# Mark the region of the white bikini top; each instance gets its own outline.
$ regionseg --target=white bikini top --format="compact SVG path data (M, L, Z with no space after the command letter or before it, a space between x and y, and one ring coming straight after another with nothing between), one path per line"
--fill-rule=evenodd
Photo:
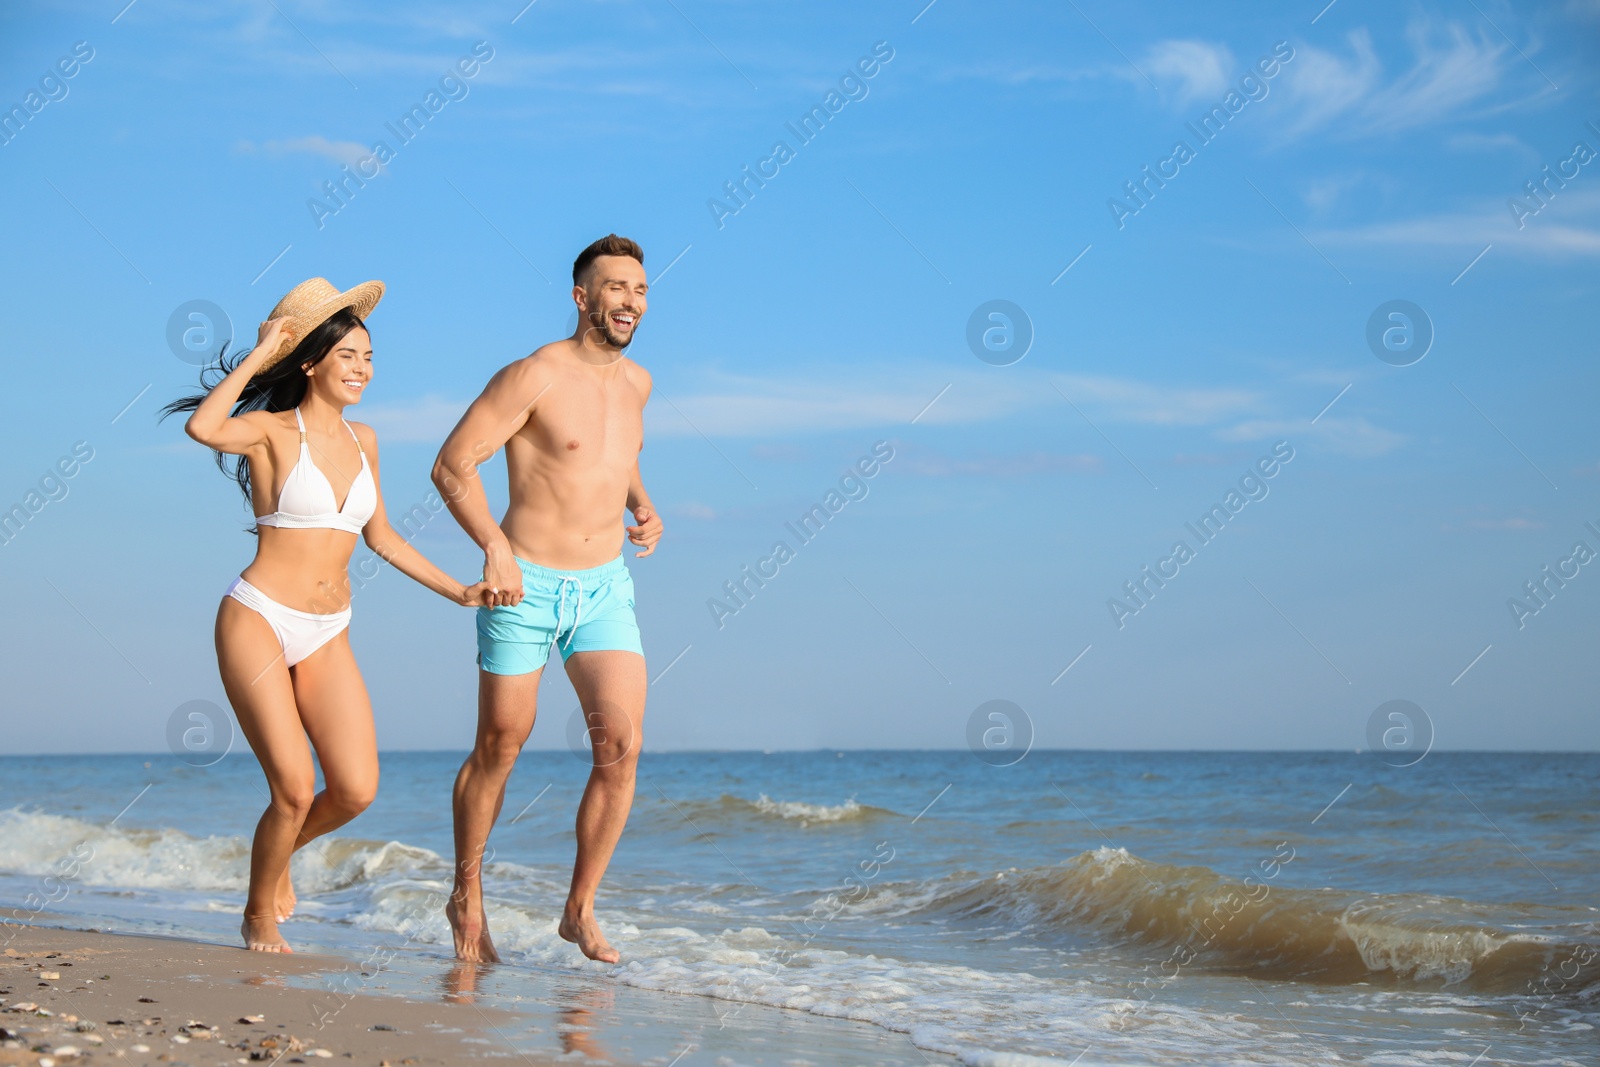
M376 486L359 440L346 422L360 453L361 470L353 481L342 509L337 507L333 489L328 479L313 462L302 418L297 406L295 413L300 432L299 456L280 493L277 512L256 517L257 525L284 528L329 528L358 534L375 511L377 503Z

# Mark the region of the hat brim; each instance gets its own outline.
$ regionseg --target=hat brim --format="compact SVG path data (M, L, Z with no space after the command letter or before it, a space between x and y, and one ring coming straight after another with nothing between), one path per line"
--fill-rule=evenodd
M383 282L371 279L320 303L290 319L292 335L281 343L278 351L263 362L256 372L258 376L283 361L306 336L338 311L348 308L364 321L379 303L386 289Z

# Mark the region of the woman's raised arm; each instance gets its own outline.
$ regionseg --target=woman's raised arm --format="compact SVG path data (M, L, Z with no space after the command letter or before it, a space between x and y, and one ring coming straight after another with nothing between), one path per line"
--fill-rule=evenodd
M248 383L268 357L277 353L285 342L293 339L286 319L278 318L261 323L256 346L203 399L185 424L185 432L193 439L222 453L241 455L266 440L262 424L244 417L232 417L230 413Z

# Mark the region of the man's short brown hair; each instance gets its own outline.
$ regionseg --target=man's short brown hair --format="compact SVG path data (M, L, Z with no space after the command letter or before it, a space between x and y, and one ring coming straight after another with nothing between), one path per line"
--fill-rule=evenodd
M575 285L581 284L581 280L595 259L603 255L628 256L637 260L642 266L644 262L644 255L641 247L633 240L612 233L593 242L578 255L573 266L573 281Z

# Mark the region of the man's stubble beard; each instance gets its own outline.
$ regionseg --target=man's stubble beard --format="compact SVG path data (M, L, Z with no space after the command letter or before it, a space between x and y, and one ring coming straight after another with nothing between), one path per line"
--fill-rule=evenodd
M615 335L609 321L609 312L594 311L589 313L590 333L598 329L605 340L607 346L615 350L619 353L631 343L636 334L640 319L635 313L635 323L633 331L625 339Z

